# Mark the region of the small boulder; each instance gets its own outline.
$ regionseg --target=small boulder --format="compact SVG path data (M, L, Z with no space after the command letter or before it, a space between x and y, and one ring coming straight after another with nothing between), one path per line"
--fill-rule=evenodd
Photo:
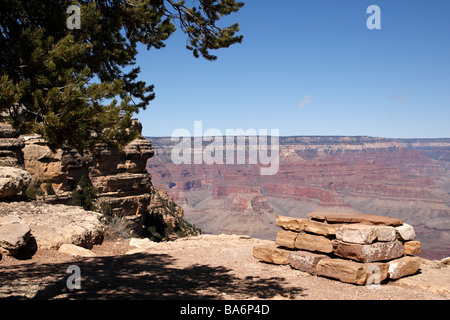
M24 170L12 167L0 167L0 199L10 198L19 195L23 195L31 180L31 174Z
M390 279L398 279L402 277L414 274L419 270L421 263L421 258L417 257L406 256L395 260L389 261L388 264L389 265L388 274Z
M63 244L59 247L58 251L64 253L70 254L77 257L94 257L95 255L91 250L72 244Z
M405 255L413 255L420 254L421 252L421 245L420 241L406 241L408 242L404 242L403 244Z
M0 252L10 255L16 254L20 249L24 248L27 244L31 234L30 226L19 217L17 216L5 216L0 218Z
M395 227L398 239L402 241L407 241L414 240L414 239L416 235L413 227L410 225L406 223L403 223L402 225Z
M138 248L146 248L154 245L156 243L147 238L131 238L129 243L131 247L132 246Z
M289 257L290 251L288 251L278 247L275 243L270 245L258 245L253 247L253 256L258 259L267 263L280 264L284 265L289 264Z

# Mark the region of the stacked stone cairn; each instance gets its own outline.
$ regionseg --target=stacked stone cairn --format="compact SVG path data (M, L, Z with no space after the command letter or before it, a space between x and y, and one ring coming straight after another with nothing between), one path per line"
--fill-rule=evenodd
M421 245L419 241L414 241L415 233L413 227L405 223L401 220L382 216L356 213L318 212L308 214L309 219L278 216L276 220L276 225L282 228L277 234L275 243L268 245L258 245L253 248L254 257L264 262L291 266L292 268L315 275L336 279L348 283L360 285L379 284L406 276L414 274L419 270L421 259L415 255L420 253Z

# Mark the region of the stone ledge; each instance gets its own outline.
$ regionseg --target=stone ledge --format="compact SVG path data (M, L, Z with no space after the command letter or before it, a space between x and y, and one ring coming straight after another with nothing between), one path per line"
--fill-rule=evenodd
M309 219L297 218L282 216L277 216L276 221L276 225L286 230L298 232L304 231L321 235L328 236L335 235L335 228L338 226L315 221Z
M329 212L314 212L306 215L309 217L316 220L325 221L329 223L363 223L368 224L379 225L398 226L403 224L403 220L383 216L367 214L359 213L351 213Z

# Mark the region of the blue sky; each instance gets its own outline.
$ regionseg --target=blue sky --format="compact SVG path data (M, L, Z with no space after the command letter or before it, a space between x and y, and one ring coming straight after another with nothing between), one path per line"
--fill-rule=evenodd
M225 133L225 129L280 129L280 136L301 135L362 135L395 138L421 138L450 137L450 0L284 0L278 1L248 0L242 9L224 20L224 24L238 22L244 38L243 43L215 52L219 59L213 62L195 58L185 47L185 35L179 31L166 42L167 46L160 50L141 50L137 60L142 70L140 79L155 85L156 99L136 116L143 124L143 135L148 136L170 136L175 129L184 128L193 133L194 121L203 120L203 129L216 128ZM369 30L365 23L371 15L366 13L367 7L374 4L381 8L381 30Z

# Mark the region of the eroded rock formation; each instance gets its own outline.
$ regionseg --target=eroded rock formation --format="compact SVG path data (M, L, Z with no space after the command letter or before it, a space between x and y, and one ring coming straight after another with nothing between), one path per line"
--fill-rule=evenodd
M19 133L12 128L10 124L4 123L0 123L0 166L7 167L12 167L23 168L23 156L22 149L24 145L23 139L19 138Z
M73 192L83 175L89 178L97 193L97 206L104 202L109 204L113 212L123 215L139 224L142 220L142 216L150 203L151 177L146 170L146 162L154 153L151 142L140 136L129 143L120 151L112 150L100 144L96 150L95 155L90 152L71 149L59 149L53 153L40 136L26 136L23 150L25 167L27 171L31 173L39 191L36 196L38 200L53 203L69 203ZM139 122L135 121L134 126L140 132L142 128Z
M24 170L22 148L24 145L24 141L20 138L18 133L8 123L0 123L0 200L5 200L24 196L26 188L27 188L31 180L31 176L28 172Z
M34 180L32 184L37 190L30 193L40 201L51 203L71 204L73 193L78 187L83 176L87 177L96 193L95 200L95 206L99 211L105 204L108 209L108 214L123 216L132 223L133 231L142 235L157 234L157 240L165 240L185 234L196 234L197 230L183 220L183 210L170 199L163 189L153 189L151 177L146 168L147 160L155 154L151 142L140 136L126 145L118 151L99 144L94 153L72 149L58 149L53 153L40 136L26 136L23 150L25 167L32 175ZM135 119L133 126L140 133L142 129L141 123Z

